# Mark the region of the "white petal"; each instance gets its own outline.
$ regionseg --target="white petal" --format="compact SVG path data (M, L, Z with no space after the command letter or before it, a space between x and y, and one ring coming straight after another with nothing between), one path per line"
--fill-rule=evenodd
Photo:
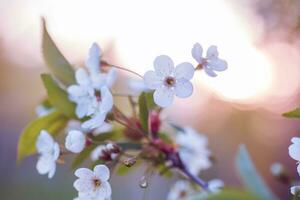
M291 193L294 195L300 196L300 186L292 186L290 189Z
M102 73L97 73L99 74L93 74L91 77L93 84L93 88L97 89L98 90L102 89L100 88L106 85L106 76L107 78L106 74Z
M66 138L65 145L66 149L74 153L80 153L85 147L86 141L85 136L81 131L73 130L69 132Z
M146 86L150 89L156 89L162 85L162 78L159 76L153 71L147 71L144 75L144 81Z
M180 79L183 78L187 80L189 80L193 78L194 72L195 70L192 64L187 62L183 62L185 63L182 63L176 66L175 71L175 75L176 79Z
M45 174L49 173L48 176L50 178L52 178L55 172L56 164L51 155L44 155L39 158L37 163L36 168L39 174Z
M105 113L110 111L112 109L113 105L113 97L111 93L107 87L102 87L101 90L101 101L100 108L101 112L105 112Z
M165 55L163 55L156 57L156 59L154 61L154 68L157 75L161 77L165 77L173 74L174 70L174 64L171 58Z
M212 77L216 77L218 75L209 67L204 67L204 72L205 70L206 74Z
M75 75L76 80L79 85L87 86L88 85L91 83L90 80L90 79L87 73L83 68L80 68L76 70Z
M102 133L106 133L111 131L113 126L111 126L113 125L105 122L103 122L103 124L98 128L94 130L93 135L96 136Z
M43 130L42 130L39 135L36 142L36 148L38 153L42 154L51 153L52 150L54 145L54 141L52 137L47 131Z
M179 79L181 80L177 80L175 87L175 92L176 96L183 98L190 97L193 92L193 86L190 81L188 81L184 79Z
M105 119L106 115L106 113L96 113L92 118L88 120L83 123L82 124L82 128L85 129L90 129L88 130L94 129L100 127L103 123Z
M288 149L289 151L289 153L290 157L294 159L295 160L300 161L300 144L298 143L293 143L295 144L291 144Z
M117 78L117 72L116 68L113 68L109 70L107 74L106 81L106 83L107 87L111 88L116 80Z
M216 46L213 45L209 47L207 51L207 54L206 55L207 59L214 59L218 58L218 51Z
M213 70L218 71L223 71L227 69L227 62L225 60L219 59L214 59L209 62L209 66L211 66Z
M128 81L128 86L133 96L138 96L141 92L149 90L149 88L148 88L143 80L139 80L131 79ZM161 85L161 82L160 83Z
M297 169L298 174L300 177L300 164L298 164Z
M80 178L84 178L88 179L93 177L94 175L93 171L87 168L80 168L76 170L74 174L75 174L76 177Z
M94 184L92 179L82 178L80 178L75 181L73 185L76 190L81 193L88 193L93 191L94 189Z
M291 142L296 144L300 144L300 138L298 137L293 137L291 140Z
M199 63L203 62L202 61L203 56L202 58L203 49L202 46L198 43L194 44L194 45L192 49L192 57Z
M214 180L210 180L208 183L209 190L214 193L215 193L219 192L222 187L224 187L224 182L222 180L218 179L212 179Z
M106 148L105 145L100 145L96 147L92 152L90 156L92 161L96 161L100 159L99 158L102 154L102 150L104 150Z
M174 95L174 91L171 89L164 86L163 86L159 88L154 92L153 99L154 97L154 102L158 105L162 107L166 107L170 105L172 105L171 104L173 100Z
M81 96L86 94L86 90L82 87L78 85L72 85L68 87L67 90L68 94L76 97Z
M87 104L84 102L79 102L81 103L77 104L75 112L76 112L76 116L79 118L82 118L87 115L88 109L88 104Z
M51 179L54 175L56 171L56 163L54 162L50 163L52 164L52 168L51 166L50 170L48 174L48 178Z
M94 173L96 176L97 177L103 182L107 181L108 180L110 176L110 172L108 167L104 165L98 165L94 167Z
M41 156L38 160L36 166L36 168L39 174L43 174L41 175L48 173L50 169L51 166L48 164L52 162L53 161L49 158L51 157Z
M105 181L107 182L102 182L102 183L100 187L97 192L97 196L100 197L99 200L102 199L100 200L105 200L110 198L112 191L111 192L111 187L109 183L110 182Z
M85 64L91 74L96 74L100 73L100 58L101 50L97 43L93 43L89 50L89 54Z
M51 154L54 161L55 161L59 158L60 154L60 149L59 144L55 142L52 150L52 154Z

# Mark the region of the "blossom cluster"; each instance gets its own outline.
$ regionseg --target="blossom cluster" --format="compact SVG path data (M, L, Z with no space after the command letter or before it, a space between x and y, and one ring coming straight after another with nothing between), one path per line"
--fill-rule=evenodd
M23 137L32 141L39 156L36 166L38 173L47 174L49 179L53 177L57 168L57 164L64 164L66 155L75 155L75 161L72 165L75 170L76 179L73 185L78 192L76 200L107 200L111 199L112 190L109 182L111 170L115 168L133 168L142 162L146 163L147 172L157 172L163 176L169 173L180 172L182 178L173 186L167 199L183 199L190 195L200 193L204 195L218 192L224 185L222 181L217 179L206 182L198 176L213 165L212 154L208 147L208 140L205 135L199 133L193 128L186 126L181 126L162 120L161 115L164 108L171 106L175 96L181 98L186 98L192 95L194 88L192 81L196 70L202 70L212 77L218 76L216 72L227 70L227 62L219 58L219 54L216 46L209 47L204 57L201 45L197 43L193 46L191 53L196 62L196 66L188 62L183 62L175 66L171 58L165 55L160 55L154 59L154 70L148 71L142 76L126 68L110 64L102 58L102 51L97 43L93 43L89 50L84 67L79 67L73 71L72 67L63 69L57 77L57 70L51 75L42 76L48 95L47 100L37 107L38 118L36 124L41 122L41 126L26 132L21 136L21 150L25 149L27 155L32 154L31 150L27 152L28 141L23 145ZM118 81L117 70L133 73L142 79L138 81L128 80L128 85L131 90L129 94L123 92L119 93L114 92L114 83ZM128 100L132 113L130 114L123 112L114 101L116 97ZM90 160L93 170L84 167L78 168L83 160ZM55 136L64 131L64 145L59 143ZM146 173L142 178L141 188L147 187ZM61 56L59 64L64 60L66 66L68 62ZM167 125L172 131L161 130ZM69 74L61 80L62 75L67 73ZM46 31L44 38L49 39ZM51 47L55 47L54 42Z

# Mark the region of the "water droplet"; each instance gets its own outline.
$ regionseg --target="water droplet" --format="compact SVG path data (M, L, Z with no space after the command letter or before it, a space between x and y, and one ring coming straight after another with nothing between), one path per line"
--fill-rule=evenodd
M148 182L146 176L142 176L139 182L139 186L144 189L148 187Z

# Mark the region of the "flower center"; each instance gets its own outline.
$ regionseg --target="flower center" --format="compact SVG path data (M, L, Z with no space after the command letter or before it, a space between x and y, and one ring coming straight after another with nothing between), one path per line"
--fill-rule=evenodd
M181 198L185 198L187 196L187 192L185 190L181 190L179 194L180 199Z
M101 186L101 181L99 179L95 179L93 180L95 188L97 188Z
M165 85L169 87L173 86L174 85L176 81L174 77L168 76L170 77L166 77L164 81Z

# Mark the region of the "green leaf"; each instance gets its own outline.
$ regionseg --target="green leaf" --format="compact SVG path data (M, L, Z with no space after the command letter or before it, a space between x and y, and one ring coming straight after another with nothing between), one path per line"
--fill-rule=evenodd
M42 74L41 77L48 94L48 99L52 106L54 106L58 111L71 118L76 118L75 111L74 113L76 105L68 99L68 95L66 91L60 88L59 86L52 77L51 75L47 74Z
M75 169L87 159L91 153L96 147L96 145L92 145L85 148L85 149L76 156L71 165L71 169L73 170Z
M189 200L263 200L254 194L249 192L249 191L244 190L230 189L225 189L220 192L216 194L208 195L203 195L203 193L190 198L187 199Z
M138 102L139 106L139 117L142 128L145 132L148 132L148 118L149 114L147 105L147 101L145 96L146 96L144 92L139 96Z
M139 97L138 101L139 107L139 117L142 128L145 132L148 132L148 123L149 111L155 108L155 104L153 100L153 93L149 93L143 92Z
M282 114L284 117L295 118L300 118L300 108L297 108L293 110Z
M43 30L42 49L44 59L47 65L54 75L61 81L66 85L68 85L72 84L76 82L75 80L74 71L72 67L59 50L54 42L50 36L47 30L45 19L42 19Z
M148 110L152 110L157 107L156 106L156 105L153 98L153 93L155 92L145 92L145 96Z
M245 146L246 145L240 145L239 151L236 157L235 165L241 177L243 182L249 189L251 191L255 193L263 199L266 200L278 200L279 198L275 196L258 173L251 159Z
M64 128L68 120L68 118L67 118L59 112L55 111L53 111L47 115L36 119L29 124L22 133L19 140L18 147L18 157L17 159L19 163L24 157L34 154L36 151L36 140L41 130L45 130L47 131L54 136L58 134L60 130Z

